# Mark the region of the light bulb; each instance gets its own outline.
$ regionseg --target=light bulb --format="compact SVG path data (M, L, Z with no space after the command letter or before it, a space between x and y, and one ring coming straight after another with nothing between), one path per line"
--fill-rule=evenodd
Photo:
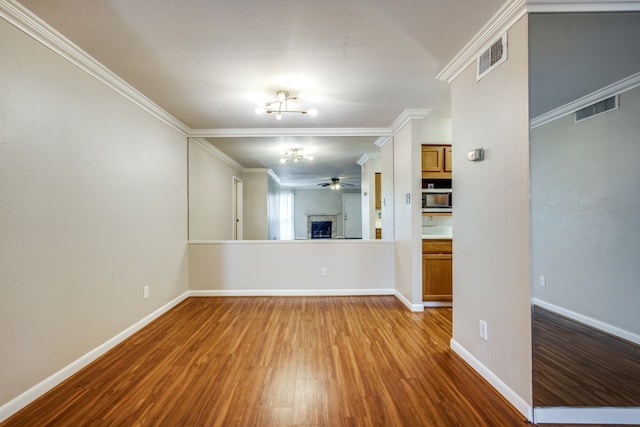
M335 184L335 188L336 190L340 189L340 184Z
M287 161L287 159L283 158L281 158L280 161L280 163L286 163Z
M266 109L263 107L256 107L255 112L256 115L262 115L266 113Z
M276 96L278 101L280 102L284 102L285 101L287 96L285 91L278 91Z
M281 120L282 119L282 115L281 113L277 113L275 117L276 117L277 120Z
M310 161L311 161L315 158L312 156L307 156L306 158Z
M316 116L318 114L318 110L314 108L307 110L307 114L311 115L312 116Z

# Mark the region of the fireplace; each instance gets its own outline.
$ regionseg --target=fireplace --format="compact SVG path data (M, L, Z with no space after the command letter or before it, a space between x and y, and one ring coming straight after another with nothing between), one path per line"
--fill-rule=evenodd
M307 239L335 239L337 236L337 214L307 214Z
M311 221L311 239L330 239L332 235L332 221Z

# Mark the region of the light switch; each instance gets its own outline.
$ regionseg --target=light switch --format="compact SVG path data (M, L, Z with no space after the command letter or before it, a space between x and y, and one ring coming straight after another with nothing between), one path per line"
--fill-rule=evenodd
M406 193L405 198L405 203L406 205L410 205L411 203L411 193Z

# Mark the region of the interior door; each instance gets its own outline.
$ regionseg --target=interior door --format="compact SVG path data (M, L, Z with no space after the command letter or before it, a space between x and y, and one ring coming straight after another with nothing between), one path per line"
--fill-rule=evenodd
M360 193L343 193L343 201L344 237L348 239L362 239L362 222L361 199Z

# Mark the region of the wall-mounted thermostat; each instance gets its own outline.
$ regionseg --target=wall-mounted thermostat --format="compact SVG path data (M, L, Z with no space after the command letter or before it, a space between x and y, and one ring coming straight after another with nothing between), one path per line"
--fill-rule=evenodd
M479 161L484 159L484 150L481 148L468 152L468 160L471 161Z

